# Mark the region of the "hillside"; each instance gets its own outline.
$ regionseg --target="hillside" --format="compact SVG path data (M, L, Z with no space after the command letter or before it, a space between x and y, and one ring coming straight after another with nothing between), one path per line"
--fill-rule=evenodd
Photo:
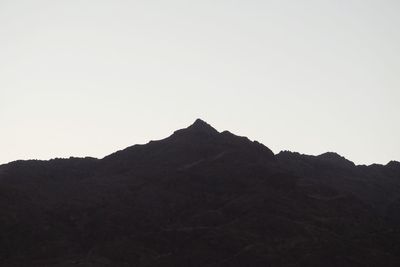
M219 132L202 120L197 120L193 125L175 132L169 137L143 145L135 145L114 153L102 159L85 158L56 159L48 161L18 161L0 166L0 266L62 267L67 266L304 266L400 266L400 163L393 161L385 165L359 166L332 151L315 157L285 150L276 155L261 143L237 136L227 131Z

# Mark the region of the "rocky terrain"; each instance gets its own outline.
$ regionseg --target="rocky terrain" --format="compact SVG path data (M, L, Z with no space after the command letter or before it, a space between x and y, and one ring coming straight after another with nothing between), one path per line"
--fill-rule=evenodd
M89 158L56 159L48 161L18 161L0 166L0 266L60 267L69 266L263 266L400 266L400 163L393 161L385 165L359 166L333 152L312 156L286 151L275 154L263 144L233 134L227 131L219 132L203 121L197 120L192 126L175 132L168 138L143 145L135 145L101 159Z

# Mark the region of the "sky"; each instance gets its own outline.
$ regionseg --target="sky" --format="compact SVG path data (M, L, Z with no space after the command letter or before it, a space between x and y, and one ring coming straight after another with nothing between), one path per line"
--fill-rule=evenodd
M0 0L0 164L19 159L48 159L57 157L84 156L102 157L125 147L167 137L175 130L189 126L199 117L220 130L226 130L260 141L277 153L283 149L314 155L333 150L358 164L385 163L391 160L400 160L400 18L400 0L276 0L234 0L170 1L80 0L59 1L55 0Z

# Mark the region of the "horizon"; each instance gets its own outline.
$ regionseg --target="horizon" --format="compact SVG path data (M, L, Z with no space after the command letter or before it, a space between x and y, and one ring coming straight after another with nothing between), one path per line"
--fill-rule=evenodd
M37 161L41 161L62 160L66 160L76 158L91 158L101 160L106 157L114 153L136 145L146 145L154 141L160 141L172 135L176 131L189 128L191 126L200 121L200 123L205 123L209 127L210 127L214 130L216 130L219 134L225 131L231 132L227 129L221 130L216 129L213 125L209 125L207 121L200 118L197 118L193 123L185 128L177 129L169 135L161 139L153 140L149 140L148 142L139 144L133 144L129 146L122 148L117 149L114 151L112 151L105 155L101 157L85 156L79 156L77 157L72 155L68 157L56 157L45 159L19 159L15 160L5 163L0 162L0 166L2 165L6 165L13 162L22 161L31 161L29 160ZM307 154L301 152L301 151L282 150L278 152L272 151L275 156L282 152L298 153L301 155L318 157L324 154L331 153L338 155L345 158L347 160L353 162L357 166L363 166L380 165L385 166L392 162L400 162L395 160L391 160L384 164L379 163L363 164L358 164L350 159L345 157L339 153L335 151L327 151L317 155ZM259 142L258 140L254 140L249 138L251 141L255 141ZM260 143L268 148L270 148L261 142ZM247 138L247 136L242 136ZM237 135L234 133L231 134Z
M276 154L285 149L309 155L319 155L331 150L358 164L386 164L391 161L400 161L400 125L397 121L400 114L400 15L400 2L391 0L331 2L313 0L305 3L293 0L275 1L204 1L197 3L174 0L168 2L156 1L71 1L59 3L48 1L5 0L0 2L0 74L0 118L1 124L0 165L17 160L62 158L87 156L101 158L119 149L166 137L175 130L185 127L200 117L218 129L226 129L236 134L261 142Z

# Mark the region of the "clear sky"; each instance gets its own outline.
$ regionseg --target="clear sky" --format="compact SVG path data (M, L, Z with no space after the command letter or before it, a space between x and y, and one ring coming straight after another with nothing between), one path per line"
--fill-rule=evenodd
M47 159L56 157L85 156L102 157L116 150L138 143L143 143L168 136L176 129L186 127L197 118L202 118L220 130L228 130L261 142L277 153L281 150L291 150L314 155L333 150L358 164L383 163L400 158L400 0L303 0L260 0L144 1L112 0L70 0L66 1L46 0L0 0L0 164L19 159Z

